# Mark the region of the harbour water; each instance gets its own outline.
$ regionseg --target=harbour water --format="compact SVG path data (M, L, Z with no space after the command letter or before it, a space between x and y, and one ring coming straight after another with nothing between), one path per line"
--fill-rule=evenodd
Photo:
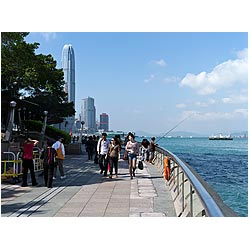
M212 141L207 138L171 138L156 138L156 141L159 140L158 145L172 152L195 169L197 173L201 175L204 180L219 194L224 203L235 211L240 217L248 217L248 138L234 138L234 140L224 141L217 140Z

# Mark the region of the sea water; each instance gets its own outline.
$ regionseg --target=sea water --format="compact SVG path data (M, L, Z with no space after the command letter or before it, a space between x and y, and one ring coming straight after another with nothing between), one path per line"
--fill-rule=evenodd
M235 138L232 140L210 140L207 138L175 138L155 138L159 146L170 151L189 164L220 196L224 203L236 212L239 216L246 217L248 216L248 138Z

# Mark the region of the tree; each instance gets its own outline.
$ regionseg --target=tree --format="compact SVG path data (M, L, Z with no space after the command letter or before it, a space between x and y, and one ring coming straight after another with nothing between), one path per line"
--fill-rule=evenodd
M67 103L67 94L63 91L64 86L63 73L62 69L56 69L56 62L51 55L35 54L35 50L39 47L39 43L30 44L25 41L25 37L30 33L24 32L3 32L1 35L1 80L2 102L1 108L2 112L2 125L6 124L10 101L15 100L17 104L16 108L22 107L26 107L26 114L22 113L22 118L26 115L26 119L29 118L41 120L45 109L49 112L49 121L56 123L62 121L62 117L65 117L74 115L75 111L72 103ZM32 113L32 117L27 116Z

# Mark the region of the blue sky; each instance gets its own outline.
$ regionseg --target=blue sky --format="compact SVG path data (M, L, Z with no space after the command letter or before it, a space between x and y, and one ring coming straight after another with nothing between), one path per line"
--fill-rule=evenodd
M76 104L77 118L80 111L81 99L89 96L94 98L98 120L100 114L104 112L110 115L110 129L116 130L133 131L140 130L155 134L168 131L180 121L191 114L190 118L180 125L177 130L181 130L209 134L222 132L227 133L243 130L247 130L248 105L247 96L247 74L248 38L246 32L135 32L56 32L33 32L27 38L28 42L39 42L40 46L36 53L51 54L61 68L61 55L64 44L72 44L75 53L76 69Z

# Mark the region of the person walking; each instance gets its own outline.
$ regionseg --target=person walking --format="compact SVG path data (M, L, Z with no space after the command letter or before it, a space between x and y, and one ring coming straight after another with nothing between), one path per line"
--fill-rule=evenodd
M56 149L52 148L53 143L50 141L48 141L47 144L47 148L43 150L42 154L41 155L41 159L43 160L44 178L45 186L49 187L47 188L52 188L53 177L55 165L56 164L55 159L57 155Z
M94 152L95 156L94 157L94 163L97 164L98 164L98 158L97 145L100 138L101 137L97 136L93 135L94 147Z
M128 161L130 177L132 180L134 176L135 178L135 174L136 164L137 157L139 154L139 146L138 142L135 141L135 136L131 133L129 136L128 141L126 145L125 149L128 153Z
M115 174L117 178L118 176L118 161L120 150L120 145L118 139L115 137L111 139L111 143L109 144L108 153L108 157L110 165L110 174L109 178L112 178L113 172L113 168L115 168Z
M34 186L38 185L37 181L36 180L34 169L33 154L33 148L37 145L39 141L37 140L33 140L30 138L26 138L23 148L23 158L22 156L23 162L23 170L22 185L20 186L24 187L28 186L27 178L28 172L29 169L31 177L32 182L32 186Z
M89 136L88 139L85 144L86 148L86 152L88 153L88 160L93 160L94 147L95 145L94 146L94 141L92 136Z
M56 150L57 154L56 159L56 163L57 163L54 168L54 175L53 179L56 179L57 171L57 166L58 166L60 174L61 177L59 178L64 179L66 177L64 173L63 164L63 162L65 158L65 150L63 142L62 144L63 138L60 136L58 136L57 141L51 146Z
M104 131L104 133L102 133L102 137L99 140L97 146L97 150L99 157L99 159L100 173L101 175L104 171L104 176L107 176L108 164L108 156L107 156L109 145L109 140L107 139L107 135Z

